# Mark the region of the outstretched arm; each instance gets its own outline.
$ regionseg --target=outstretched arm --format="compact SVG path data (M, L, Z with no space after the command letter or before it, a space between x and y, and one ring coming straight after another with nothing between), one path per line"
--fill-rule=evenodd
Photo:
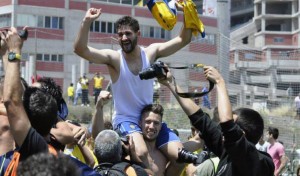
M218 108L220 123L223 123L229 121L233 119L232 115L232 111L230 102L226 87L225 82L223 78L220 74L214 67L210 66L205 66L204 69L204 71L206 78L214 83L215 83L217 89L218 103Z
M86 12L86 14L80 26L80 29L74 44L74 52L81 57L94 63L103 64L111 64L111 55L113 51L113 50L104 49L102 50L98 50L92 47L88 46L88 42L89 30L92 23L94 21L101 15L101 9L91 8Z
M193 126L201 132L202 136L201 135L202 138L205 142L206 146L218 156L221 156L223 150L222 143L222 134L215 123L213 122L212 121L208 115L202 111L200 107L196 104L189 98L183 98L179 96L178 95L175 91L175 87L171 84L170 80L159 80L160 82L168 87L176 98L182 108L189 117L190 120ZM178 92L182 92L182 91L179 86L177 86L177 90ZM168 79L170 74L171 73L167 72Z
M6 66L6 70L3 95L4 95L4 103L6 108L9 121L11 129L11 131L18 146L21 146L23 143L31 126L30 122L26 113L24 109L22 99L23 89L21 84L20 75L20 60L17 59L13 61L8 62L8 58L4 56L3 60ZM21 55L21 51L23 43L23 40L19 36L16 28L12 27L7 33L6 40L7 45L7 49L9 52L13 52Z
M192 30L185 27L185 21L183 21L183 25L180 34L176 37L164 43L155 43L150 45L146 50L151 59L151 62L153 62L157 59L161 57L166 57L173 54L179 50L184 47L191 42L192 34ZM178 7L178 2L177 5Z
M104 126L103 111L103 106L108 103L109 99L111 99L112 95L107 91L101 91L98 97L98 99L96 105L96 109L92 119L92 137L95 139L100 131L104 130Z

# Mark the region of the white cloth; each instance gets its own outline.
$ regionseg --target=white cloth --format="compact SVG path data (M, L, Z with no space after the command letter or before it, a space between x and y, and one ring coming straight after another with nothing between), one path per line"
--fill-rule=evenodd
M76 93L82 93L82 89L81 84L80 82L77 82L76 89Z
M145 105L152 104L153 102L153 79L147 80L141 80L138 75L134 75L129 69L126 61L123 55L121 50L119 50L120 56L121 56L120 61L120 72L118 80L114 83L112 83L112 88L114 103L114 109L115 111L113 115L113 127L116 128L118 124L119 124L125 121L133 122L139 124L141 114L141 110L143 109ZM143 69L150 67L149 61L142 47L141 49L141 56L143 64L142 70Z
M260 151L267 152L267 150L270 145L270 143L265 141L263 145L262 145L258 143L255 145L256 149Z

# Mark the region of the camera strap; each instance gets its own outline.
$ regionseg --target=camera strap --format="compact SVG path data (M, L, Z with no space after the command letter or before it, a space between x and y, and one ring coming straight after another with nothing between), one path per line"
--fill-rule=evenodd
M184 92L182 93L178 92L176 82L174 75L173 78L175 87L175 91L178 96L185 98L201 97L209 93L214 87L214 83L212 81L208 80L209 82L209 87L208 91L200 92L193 92L195 93L189 92ZM187 69L201 67L203 68L205 65L203 64L193 64L189 66L175 67L168 66L170 67L168 68L177 69Z

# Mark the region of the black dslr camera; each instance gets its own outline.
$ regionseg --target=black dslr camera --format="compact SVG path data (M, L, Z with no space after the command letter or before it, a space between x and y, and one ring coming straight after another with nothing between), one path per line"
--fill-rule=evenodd
M163 62L162 61L158 61L154 63L149 67L139 73L139 76L141 80L146 80L151 79L156 77L157 78L167 77L166 76L166 72L164 68L165 67Z
M25 40L28 38L28 30L26 29L27 30L22 30L18 31L18 35L21 36L19 37Z
M205 151L200 152L199 154L195 154L186 150L182 148L178 152L178 157L177 162L182 163L192 163L196 166L202 163L210 157L209 152Z

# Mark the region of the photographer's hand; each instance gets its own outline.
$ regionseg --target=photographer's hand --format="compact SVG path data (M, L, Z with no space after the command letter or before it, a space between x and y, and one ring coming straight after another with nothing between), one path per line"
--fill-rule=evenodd
M159 79L158 78L158 82L168 87L172 83L173 77L172 72L171 74L170 70L166 64L165 63L165 67L163 69L165 70L166 76L167 77L163 77Z
M222 123L229 121L233 119L232 112L231 104L229 98L226 87L225 82L222 76L221 75L214 67L210 66L205 66L204 69L204 71L206 78L216 84L218 99L218 110L221 124Z

